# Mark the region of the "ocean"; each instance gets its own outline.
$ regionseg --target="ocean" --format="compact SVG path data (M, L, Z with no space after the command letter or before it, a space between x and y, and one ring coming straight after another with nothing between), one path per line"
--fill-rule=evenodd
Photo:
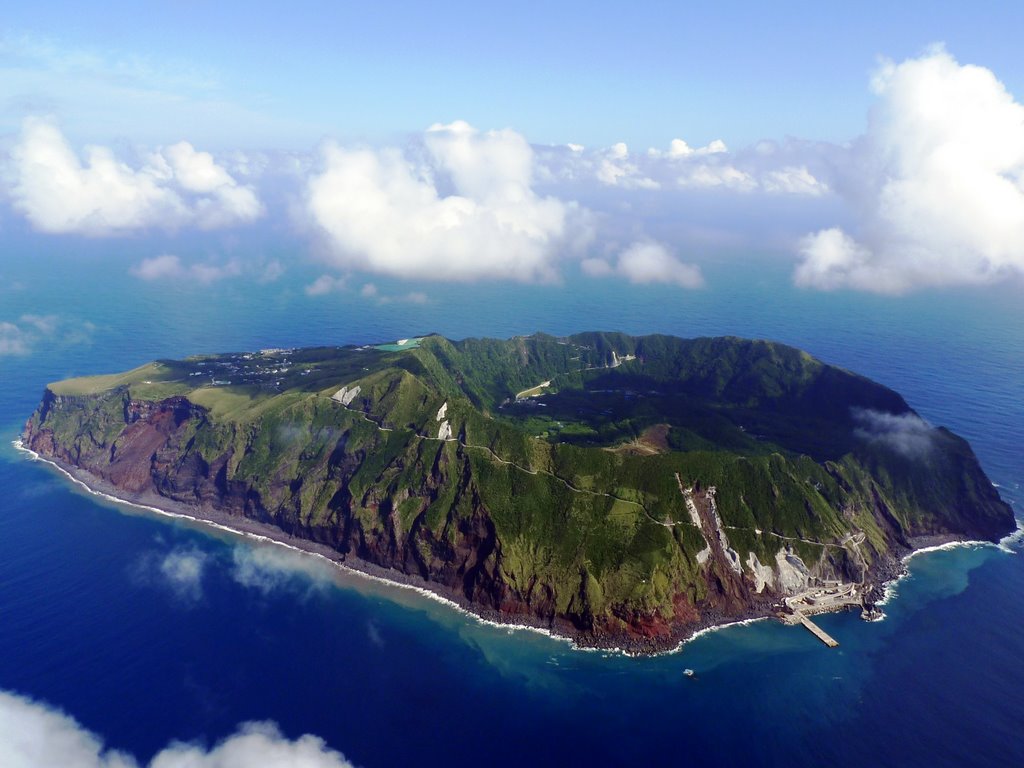
M868 624L852 613L824 616L819 623L842 644L830 651L803 629L762 621L703 634L673 654L644 658L575 650L559 638L487 625L415 592L340 571L314 557L98 498L10 446L48 382L68 376L126 369L158 357L305 345L383 342L437 331L453 338L591 330L768 338L789 343L897 389L927 421L947 426L970 440L988 474L1019 513L1024 499L1024 305L1011 287L893 297L802 292L789 284L788 266L762 256L737 275L729 259L704 268L709 287L697 292L573 280L550 286L426 285L427 303L360 296L358 287L319 298L305 295L300 273L269 284L233 281L204 286L141 283L127 274L132 244L66 256L57 243L4 265L0 319L36 329L23 353L0 356L0 689L63 711L109 746L146 761L174 740L213 745L249 721L273 721L288 739L313 733L358 766L729 764L742 765L1024 765L1024 558L1019 545L955 547L917 555L886 606L886 620ZM380 295L401 297L411 286L379 281Z

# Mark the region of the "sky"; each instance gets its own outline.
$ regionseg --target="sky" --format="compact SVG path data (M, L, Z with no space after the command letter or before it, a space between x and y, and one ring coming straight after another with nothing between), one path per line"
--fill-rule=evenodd
M113 296L171 284L203 295L258 285L264 297L278 285L310 302L368 302L410 313L434 301L438 284L485 285L500 312L500 287L567 286L608 299L608 285L629 286L637 302L718 290L768 266L796 290L864 297L869 311L884 314L884 303L935 296L934 307L958 291L991 292L995 304L1024 289L1024 4L1000 2L526 2L252 2L188 0L133 2L6 2L0 22L0 367L57 336L75 344L97 328L72 306L47 306L38 315L14 312L13 292L28 290L22 266L34 258L69 282L93 272L118 283ZM28 765L134 766L67 715L0 690L0 744L22 743ZM271 755L293 764L344 766L346 761L313 736L290 741L268 725L252 724L208 750L172 744L151 766L244 764Z
M20 112L47 105L62 115L73 138L100 142L122 137L151 144L178 141L177 128L211 149L272 148L306 150L322 137L377 140L460 118L483 129L513 127L538 143L662 146L680 135L694 145L720 138L735 146L791 136L839 142L858 134L871 99L867 81L881 56L900 61L942 41L958 59L991 67L1016 94L1024 90L1014 29L1024 28L1024 9L1005 3L887 3L829 4L790 1L781 7L756 2L684 3L523 2L514 4L301 2L264 6L255 14L250 3L184 1L147 3L111 2L86 15L77 3L20 3L4 10L4 128L15 128ZM167 100L154 111L142 111L127 97L132 93ZM185 104L196 123L166 120ZM79 79L92 81L89 89L75 88ZM235 120L250 117L242 132Z
M251 3L181 1L144 4L111 2L87 13L73 3L19 4L5 11L0 42L0 265L34 243L58 243L70 254L94 250L96 242L128 244L136 256L123 275L127 281L188 283L200 290L243 278L268 283L299 274L310 298L351 294L378 298L382 280L416 282L400 295L410 302L430 301L430 282L593 285L593 281L672 285L681 292L716 289L706 267L721 260L770 259L802 290L864 292L891 296L1021 284L1024 255L1024 76L1017 41L1024 10L1008 4L916 3L885 4L757 3L519 3L498 8L477 3L297 3L255 11ZM270 257L249 247L270 238L289 255Z

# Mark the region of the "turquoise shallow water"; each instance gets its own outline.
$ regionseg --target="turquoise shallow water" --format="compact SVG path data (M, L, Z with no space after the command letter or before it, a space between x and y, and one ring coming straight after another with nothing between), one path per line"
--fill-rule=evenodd
M784 271L767 263L748 270L743 282L708 269L709 290L695 293L591 284L530 288L450 286L431 289L428 305L376 304L353 293L310 299L299 282L192 289L141 285L129 278L117 253L87 263L44 251L6 271L0 295L0 321L30 313L59 315L62 330L37 341L31 355L0 357L0 488L4 488L0 542L0 687L59 706L112 745L145 759L173 739L218 740L247 720L275 720L287 736L317 733L359 765L433 764L680 764L702 760L757 765L1005 765L1023 762L1024 557L989 547L963 548L916 557L881 623L868 624L849 614L824 617L820 623L842 643L830 652L803 630L764 621L707 634L673 655L639 660L573 650L559 640L484 625L416 594L338 572L316 559L96 499L8 446L47 381L73 374L123 369L160 356L305 344L374 343L436 331L455 337L601 328L685 335L732 334L780 339L895 387L927 418L967 436L1006 497L1017 503L1024 471L1019 441L1024 432L1024 312L1012 293L996 291L893 299L803 293L788 287Z

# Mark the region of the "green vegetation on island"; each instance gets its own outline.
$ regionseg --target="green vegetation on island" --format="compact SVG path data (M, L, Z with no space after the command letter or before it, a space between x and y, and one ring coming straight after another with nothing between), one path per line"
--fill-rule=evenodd
M545 624L593 643L628 643L640 648L664 647L697 626L771 611L782 598L825 583L877 584L918 535L993 539L1013 528L1013 515L985 476L966 441L920 420L896 392L782 344L734 339L586 333L560 339L542 334L508 340L419 338L391 345L280 350L157 361L124 374L74 379L50 385L24 436L31 449L109 483L126 495L218 510L330 547L353 564L370 563L443 593L495 618Z

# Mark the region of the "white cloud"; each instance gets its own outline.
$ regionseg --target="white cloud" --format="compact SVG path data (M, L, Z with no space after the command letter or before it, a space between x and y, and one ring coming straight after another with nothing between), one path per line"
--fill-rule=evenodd
M105 750L101 741L96 735L82 728L76 721L64 714L50 709L29 699L0 690L0 744L4 744L5 764L10 768L41 768L53 766L68 768L126 768L137 765L135 761L123 753Z
M180 185L185 190L202 193L214 192L223 187L235 186L235 182L223 167L216 165L211 154L204 152L197 152L188 142L180 142L169 147L163 153L172 167Z
M295 577L300 577L305 588L326 586L335 574L331 566L312 557L274 546L247 546L236 546L232 553L233 565L231 577L243 586L257 590L265 594L296 585Z
M685 288L697 288L705 284L698 266L681 262L662 245L654 242L639 242L633 244L620 255L617 266L617 271L633 283L673 283Z
M394 149L347 149L331 143L324 149L323 170L309 180L306 198L311 219L325 237L333 266L418 279L467 281L497 277L528 282L557 280L559 259L585 225L576 206L553 197L539 197L532 188L534 153L521 135L510 130L480 132L462 122L432 126L424 135L420 154Z
M36 229L46 232L109 235L150 227L172 229L192 224L206 229L248 223L261 216L263 209L252 188L239 185L208 153L198 152L185 141L151 154L137 169L118 159L109 147L90 146L81 161L58 128L51 122L30 117L24 123L21 137L11 152L11 198L15 208L22 212Z
M595 277L603 277L618 275L635 284L646 284L655 283L674 284L684 288L693 289L704 287L704 280L699 266L682 262L668 251L664 245L651 241L639 241L631 245L617 257L614 263L604 259L596 258L585 259L581 263L581 267L585 274Z
M244 724L237 733L208 750L198 745L176 744L166 748L152 759L149 768L242 768L248 766L260 766L264 768L351 768L351 763L339 752L328 747L322 738L307 734L293 740L286 739L272 722Z
M175 548L163 555L153 552L141 555L133 566L132 575L139 583L168 589L177 598L187 603L194 603L203 597L203 576L209 559L207 554L195 548Z
M188 550L174 550L168 553L159 564L159 572L177 595L183 598L194 600L200 599L203 593L202 579L208 556L200 550L190 549Z
M870 290L880 283L879 267L871 265L871 253L839 228L830 228L805 236L800 243L799 252L804 258L794 271L794 280L797 286L829 290L842 287L851 287Z
M644 154L634 154L621 142L604 149L585 150L580 145L540 148L542 178L551 184L596 181L605 186L626 190L691 190L714 189L720 191L774 195L820 196L829 191L828 186L817 178L805 163L795 162L791 152L748 152L733 154L720 139L701 147L691 147L684 139L671 140L667 151L651 148Z
M0 322L0 356L9 355L25 355L29 353L31 346L31 336L16 324L6 321Z
M688 187L723 188L743 192L750 192L758 188L758 182L752 175L727 163L717 164L702 163L689 168L678 177L677 181L680 186Z
M729 152L726 144L720 139L714 140L704 147L693 148L683 139L676 138L671 141L667 152L662 152L653 147L647 151L651 157L666 157L672 159L679 159L691 157L717 154Z
M429 303L429 297L424 291L410 291L408 293L396 296L380 296L377 300L379 304L404 303L422 305Z
M131 273L140 279L151 282L161 280L186 280L205 285L227 278L241 275L243 271L241 263L236 258L221 264L184 264L178 255L164 254L141 261L130 269ZM272 265L277 262L273 262L269 268L273 274Z
M52 314L46 315L24 314L16 322L0 321L0 356L11 355L25 355L31 353L36 344L45 341L71 346L91 343L95 326L89 322L71 322Z
M305 293L310 296L322 296L334 292L343 290L347 284L347 280L343 277L335 277L330 275L324 274L315 279L314 282L305 287Z
M608 185L617 185L620 181L636 172L635 166L630 165L620 162L616 162L617 158L609 156L601 160L595 174L598 181Z
M821 196L830 191L828 185L815 177L806 166L787 166L780 169L766 172L761 179L761 186L766 192L773 193L803 195L814 197Z
M642 173L636 162L631 161L628 146L624 143L620 142L607 149L599 151L595 154L597 163L595 174L598 181L609 186L621 186L628 189L659 189L660 183Z
M690 156L694 151L685 140L676 138L671 141L667 155L672 158L678 158ZM651 148L648 153L656 157L659 153L657 149Z
M185 270L178 255L164 254L149 259L145 259L137 265L131 268L132 274L141 279L149 281L171 278L179 278L185 275Z
M896 294L923 287L989 283L1024 270L1024 109L987 68L961 64L939 47L918 58L884 66L872 82L879 99L869 115L867 133L848 150L835 186L856 213L860 226L856 237L833 227L808 236L800 244L801 261L794 276L799 285L827 289L844 287Z
M138 768L139 763L126 753L106 748L99 736L87 730L68 715L22 696L0 690L0 742L3 746L3 765L8 768ZM338 752L328 747L321 738L308 734L293 740L285 738L272 722L243 724L236 733L211 748L175 742L161 751L148 763L149 768L239 768L256 765L272 768L350 768L351 764Z
M25 324L33 328L40 333L46 335L53 335L56 331L60 322L58 316L53 314L43 315L26 314L21 316L20 321Z
M859 425L854 431L855 436L867 441L883 445L909 458L918 459L927 457L933 449L936 432L928 423L912 412L896 414L869 409L854 408L851 413Z
M164 154L173 169L175 179L184 191L198 195L193 202L195 220L200 227L208 229L230 226L236 223L250 222L260 217L263 212L262 206L252 188L239 185L222 166L217 165L210 153L196 151L188 142L180 142L165 149Z
M419 291L411 291L403 295L389 295L381 294L377 286L373 283L367 283L362 286L359 292L362 297L366 298L375 299L378 304L404 303L419 304L425 304L429 302L429 298L425 292Z
M411 291L408 293L397 296L382 294L374 283L367 283L359 289L359 296L369 299L375 299L378 304L426 304L430 302L430 298L424 291Z

